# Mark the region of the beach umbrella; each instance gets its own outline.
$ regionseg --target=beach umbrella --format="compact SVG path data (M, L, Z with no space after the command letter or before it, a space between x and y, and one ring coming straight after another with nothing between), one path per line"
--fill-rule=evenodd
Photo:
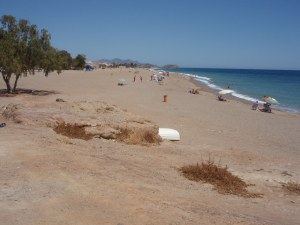
M229 94L235 92L233 90L225 89L227 90L223 90L219 92L220 95L224 95Z
M268 103L273 104L278 104L278 101L276 99L269 96L265 96L267 97L263 97L263 100Z

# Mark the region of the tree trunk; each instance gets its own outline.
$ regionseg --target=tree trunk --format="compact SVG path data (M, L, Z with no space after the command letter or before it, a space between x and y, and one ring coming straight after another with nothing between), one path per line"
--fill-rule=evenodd
M5 75L6 74L2 74L3 79L5 82L7 88L7 92L10 93L11 93L12 89L11 88L10 82L11 74Z
M20 77L20 73L19 75L16 75L16 76L13 88L12 92L16 92L17 84Z

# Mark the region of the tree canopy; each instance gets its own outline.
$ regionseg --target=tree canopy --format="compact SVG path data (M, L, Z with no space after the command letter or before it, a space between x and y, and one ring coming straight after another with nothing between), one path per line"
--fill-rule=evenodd
M71 69L73 67L77 69L82 69L85 64L85 58L83 55L79 55L73 60L71 54L64 50L58 50L51 45L51 35L47 30L43 29L39 30L36 25L32 25L29 21L22 19L18 20L14 17L10 15L3 15L0 20L0 71L5 82L7 90L7 92L15 92L16 90L19 77L34 74L36 70L42 70L46 77L50 72L57 71L58 74L63 70ZM14 82L12 87L11 81L14 76Z
M85 65L85 63L86 57L84 55L80 54L76 56L73 63L74 67L74 69L83 69Z

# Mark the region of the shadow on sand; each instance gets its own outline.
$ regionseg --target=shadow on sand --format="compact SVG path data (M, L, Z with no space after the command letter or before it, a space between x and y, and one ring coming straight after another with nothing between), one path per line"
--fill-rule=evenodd
M13 97L21 94L25 94L39 96L45 96L55 94L59 94L58 92L54 91L39 90L25 89L17 89L16 92L12 93L7 93L7 90L5 89L0 89L0 97Z

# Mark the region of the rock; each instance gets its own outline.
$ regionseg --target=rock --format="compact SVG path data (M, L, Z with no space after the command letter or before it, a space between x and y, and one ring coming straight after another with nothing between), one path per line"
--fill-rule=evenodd
M56 102L66 102L66 101L60 98L58 98L57 97Z

